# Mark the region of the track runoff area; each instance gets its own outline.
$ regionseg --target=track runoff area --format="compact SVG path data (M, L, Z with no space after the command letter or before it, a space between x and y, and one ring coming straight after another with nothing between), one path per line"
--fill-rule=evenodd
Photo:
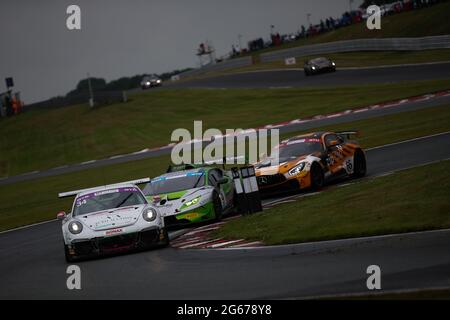
M360 284L367 275L351 276L358 273L352 267L367 261L367 250L391 267L389 290L436 287L448 274L441 267L450 264L450 256L440 249L449 236L447 230L380 237L351 239L307 244L267 247L258 241L214 239L210 237L211 232L232 219L239 219L239 214L216 223L172 232L170 236L173 249L151 251L145 254L129 255L90 261L83 266L88 273L97 274L99 268L104 271L104 276L112 279L117 288L125 289L134 275L139 274L140 287L133 286L132 292L122 290L116 291L107 290L104 284L108 282L100 276L76 295L85 298L123 298L124 291L129 298L144 298L181 299L188 296L194 299L296 298L319 297L329 294L336 296L364 291ZM2 274L10 274L9 279L2 279L1 297L21 298L25 296L33 298L70 297L70 291L60 285L65 282L64 271L67 265L63 261L59 240L60 224L56 221L48 222L1 233L0 238L5 246L0 250L1 260L5 262L1 268ZM443 160L450 158L450 132L433 135L381 146L367 150L368 178L391 174L397 171ZM370 106L331 115L319 115L310 119L297 119L284 123L268 125L264 128L279 128L287 132L306 127L311 129L324 123L342 123L333 121L360 119L385 115L381 111L403 112L416 108L423 108L445 102L450 93L446 91L379 105ZM243 171L238 172L242 179L242 193L247 195L247 212L264 210L282 203L297 201L300 197L313 196L317 193L304 193L267 199L260 201L254 190L253 172L245 167ZM158 259L162 264L155 262L159 267L158 277L162 277L171 283L171 290L158 281L152 273L140 267L136 271L136 261L142 259ZM263 270L273 270L273 258L278 258L284 271L266 285L260 280L267 277ZM171 145L123 157L131 161L135 155L146 157L153 152L170 151ZM202 279L195 277L189 279L189 266L193 259L198 260L195 271L207 276ZM337 263L332 270L320 259L332 259ZM112 277L118 270L129 275L127 279ZM20 267L32 263L35 267L31 273ZM325 188L322 192L328 192L341 185L337 184ZM220 266L212 270L211 261L220 261ZM412 262L406 266L398 262L400 258ZM413 274L416 281L411 285L409 274ZM173 276L178 273L185 274L181 280ZM64 276L56 279L50 275L60 273ZM26 253L26 255L17 255L17 248ZM312 269L304 268L306 260ZM39 248L29 244L39 242ZM344 272L347 276L338 276L338 272ZM343 264L338 261L351 261L355 262ZM295 282L309 285L299 287ZM426 261L422 260L423 254L427 255ZM85 165L94 165L100 160ZM124 264L125 260L133 262ZM223 286L224 281L230 285ZM46 287L45 293L40 289ZM234 271L228 272L231 267Z

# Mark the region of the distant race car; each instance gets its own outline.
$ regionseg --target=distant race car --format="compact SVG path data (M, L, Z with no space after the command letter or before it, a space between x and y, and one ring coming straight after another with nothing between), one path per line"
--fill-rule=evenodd
M365 153L357 142L350 139L356 132L351 130L346 132L319 132L297 136L283 141L272 150L271 156L264 159L255 165L258 185L262 194L268 194L306 189L310 188L314 190L320 189L331 180L343 177L363 177L366 173L366 160ZM271 160L277 153L279 158L279 165L271 166Z
M160 78L155 75L150 75L152 76L144 76L140 84L142 89L148 89L152 87L155 87L162 86L162 81Z
M132 250L143 249L159 246L167 246L169 242L168 234L158 209L148 203L141 190L135 185L151 181L147 178L122 183L87 189L67 192L59 194L59 198L75 196L71 213L67 214L63 212L58 213L58 219L62 220L62 231L66 261L70 262L89 257Z
M329 59L324 57L318 57L320 58L316 58L306 61L304 65L304 71L306 76L327 72L335 72L336 70L336 63Z
M231 174L217 167L197 166L188 165L181 169L170 167L167 173L153 179L145 187L143 191L147 198L161 213L164 219L165 225L169 227L182 226L205 221L220 220L223 214L231 212L235 206L235 193L233 180Z

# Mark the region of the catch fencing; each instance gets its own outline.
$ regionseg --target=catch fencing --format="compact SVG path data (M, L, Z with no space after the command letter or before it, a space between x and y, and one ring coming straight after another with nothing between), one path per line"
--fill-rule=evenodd
M416 38L377 38L349 40L302 46L268 52L260 54L260 62L264 63L276 61L281 61L287 58L326 54L331 53L366 51L413 51L450 48L450 35L443 35L441 36L435 36ZM252 56L247 56L228 60L209 65L179 74L179 79L200 75L216 71L222 71L252 65Z
M281 50L265 53L260 55L260 60L262 63L283 60L292 57L298 57L331 53L366 51L413 51L450 48L450 35L445 35L441 36L437 36L417 38L380 38L348 40L311 45L297 47Z

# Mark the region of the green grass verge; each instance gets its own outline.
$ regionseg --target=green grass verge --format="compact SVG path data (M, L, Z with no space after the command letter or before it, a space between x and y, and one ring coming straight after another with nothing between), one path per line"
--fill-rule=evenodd
M266 211L229 222L216 231L214 236L230 239L237 239L260 240L267 244L272 245L307 242L405 232L446 228L450 228L450 203L448 199L450 192L450 161L444 161L436 164L432 164L407 170L388 176L363 180L353 184L333 189L326 192L291 203L278 205Z
M57 192L66 191L139 178L146 176L154 177L165 171L170 160L169 156L160 157L114 165L67 174L33 180L0 187L0 231L46 220L53 219L59 210L70 210L71 199L57 199ZM340 129L353 128L362 130L362 134L359 139L363 146L368 147L385 144L395 141L408 139L416 137L450 130L450 105L443 106L398 114L340 125L334 128Z
M192 130L194 120L203 120L204 129L213 127L223 130L227 128L246 128L331 112L339 111L389 100L402 98L450 88L450 79L406 82L394 84L384 84L328 88L288 89L240 89L218 90L194 89L174 89L140 93L132 96L130 102L111 105L92 110L86 105L80 105L53 110L33 111L0 121L0 177L15 175L36 170L42 170L63 165L101 158L167 144L174 128L187 128Z

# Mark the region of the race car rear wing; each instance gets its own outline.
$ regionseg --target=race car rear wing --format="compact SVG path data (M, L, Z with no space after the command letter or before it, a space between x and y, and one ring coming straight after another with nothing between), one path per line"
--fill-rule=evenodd
M105 188L112 187L120 185L129 184L135 184L135 185L147 183L151 181L151 179L147 177L148 178L142 178L140 179L123 182L117 183L101 186L71 191L59 193L58 196L59 198L63 198L67 197L76 196L77 194L91 190L93 190L104 187Z
M350 139L352 135L353 136L359 136L359 131L355 130L350 130L346 131L340 131L335 133L342 136L343 136L347 139Z

